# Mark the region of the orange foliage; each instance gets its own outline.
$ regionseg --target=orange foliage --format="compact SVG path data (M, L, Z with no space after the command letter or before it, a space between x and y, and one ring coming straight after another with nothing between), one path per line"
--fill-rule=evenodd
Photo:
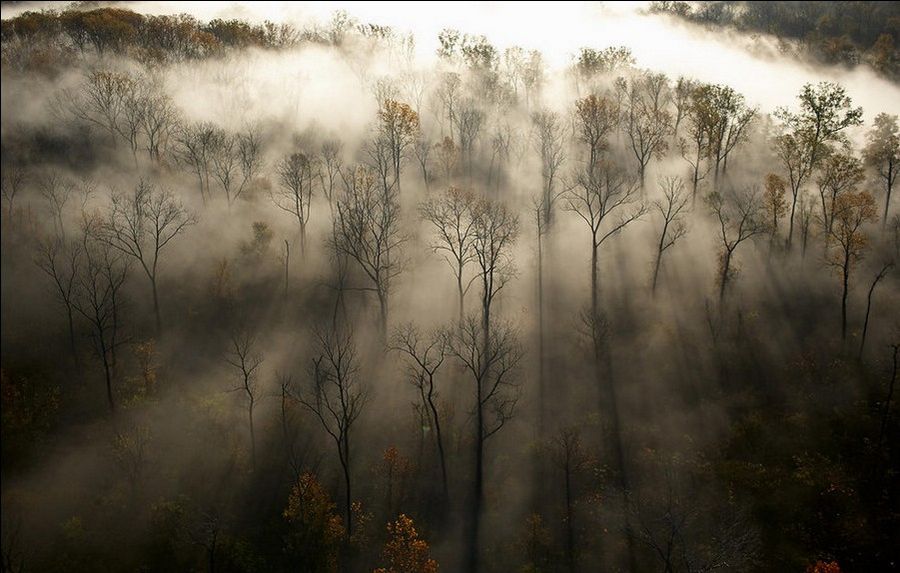
M298 559L312 570L323 571L337 571L338 552L344 533L344 527L341 519L335 512L335 506L327 492L312 473L303 473L292 489L283 516L291 526L291 533L287 541L288 551L296 555Z
M827 562L819 560L813 565L809 565L806 570L806 573L841 573L841 569L837 561Z
M429 557L429 547L426 541L420 538L412 519L401 513L396 521L388 523L387 527L389 538L384 547L383 558L389 564L387 568L377 568L374 573L435 573L439 570L437 562Z

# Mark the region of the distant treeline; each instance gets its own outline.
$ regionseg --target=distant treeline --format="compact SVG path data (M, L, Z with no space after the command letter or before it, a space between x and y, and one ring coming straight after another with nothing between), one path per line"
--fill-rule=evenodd
M299 28L287 23L264 22L256 24L237 19L215 19L203 22L188 14L166 15L146 15L115 7L94 7L96 3L74 3L64 11L51 10L27 11L13 18L2 20L2 63L4 67L50 72L71 63L81 55L111 53L130 56L145 63L172 62L218 56L232 49L255 47L265 49L281 49L304 43L339 45L348 31L354 30L364 36L381 37L392 35L392 30L381 26L357 23L344 12L337 12L326 25L312 25Z
M702 2L660 1L651 3L650 12L669 13L696 23L712 26L730 26L742 31L768 33L784 40L798 41L810 55L826 63L854 65L867 63L884 76L897 80L900 75L898 66L897 35L900 28L900 4L893 2L838 2L818 1L806 2L794 1L784 2L746 1L726 2L722 1Z

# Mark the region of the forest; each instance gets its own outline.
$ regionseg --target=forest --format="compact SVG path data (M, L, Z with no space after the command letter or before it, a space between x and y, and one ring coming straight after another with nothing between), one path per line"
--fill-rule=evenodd
M870 2L655 2L629 6L482 3L431 8L377 2L372 9L306 4L260 15L249 3L2 3L2 238L0 320L2 573L99 572L521 573L766 571L844 573L900 570L900 422L896 412L900 330L900 198L892 196L900 166L897 6ZM838 37L853 57L821 56L825 38ZM775 49L785 38L804 42L816 57Z

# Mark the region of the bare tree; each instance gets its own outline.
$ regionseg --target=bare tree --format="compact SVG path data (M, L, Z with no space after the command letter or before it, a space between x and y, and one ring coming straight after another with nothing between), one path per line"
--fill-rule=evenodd
M435 444L438 453L442 482L442 490L445 502L449 500L448 479L444 440L437 403L438 395L435 378L437 372L444 363L447 353L447 339L439 333L434 333L424 339L416 326L410 323L397 328L392 339L390 349L406 355L408 377L413 386L417 389L421 403L420 407L428 421L434 428Z
M633 79L628 86L622 118L623 128L628 139L629 146L637 161L640 186L644 187L646 167L653 158L663 155L668 147L668 137L673 132L671 116L667 109L669 99L667 78L662 74L647 73Z
M519 386L515 376L515 370L523 355L515 331L506 324L494 324L489 338L484 338L484 328L477 318L471 316L459 327L445 332L448 352L459 360L473 381L475 403L474 407L475 427L474 451L475 462L473 487L467 536L466 571L476 571L479 554L479 534L484 495L484 458L486 442L504 427L512 417L519 395Z
M275 206L296 218L300 231L301 252L305 252L306 228L310 216L313 181L313 168L309 159L304 153L294 153L279 162L277 169L280 185L272 191L271 197Z
M111 412L115 411L115 402L113 389L114 377L114 351L119 342L118 337L120 305L119 292L128 274L129 265L124 256L117 252L107 244L93 240L88 230L85 235L84 261L80 267L75 287L75 296L72 303L74 308L91 325L91 336L95 346L95 350L103 366L108 404Z
M233 200L237 200L254 182L263 168L262 149L262 141L257 128L250 126L237 134L237 151L240 174L240 181L233 195Z
M473 209L476 203L475 197L471 192L451 187L444 194L428 201L420 207L421 216L434 226L435 235L430 247L433 251L441 254L453 270L457 285L458 297L458 317L460 324L464 317L464 298L470 286L477 276L473 276L469 281L465 281L466 266L475 259L474 245L475 233L475 221Z
M351 436L354 425L366 404L368 396L359 378L359 367L355 347L351 335L331 331L316 333L319 355L313 359L312 376L312 388L297 395L296 400L314 415L321 426L334 442L343 474L346 500L345 511L348 538L352 535L353 527L351 477Z
M16 198L23 188L26 180L26 171L21 167L16 165L12 165L3 169L0 178L0 192L2 192L2 198L7 202L7 224L11 227L13 226L14 204Z
M484 125L485 115L477 106L474 100L468 99L460 103L458 110L455 114L454 120L459 138L460 155L463 159L468 176L471 181L475 143Z
M723 246L719 256L719 266L718 283L720 304L724 299L727 287L734 274L733 261L735 251L740 244L753 237L763 233L767 230L760 197L757 187L749 187L739 190L732 189L723 193L713 192L707 196L707 204L717 219L719 230L718 234Z
M342 144L336 140L327 141L322 144L319 163L320 167L318 172L320 180L320 185L324 195L328 201L332 216L334 215L334 195L335 185L340 175L342 164Z
M534 127L534 145L541 158L542 192L541 196L544 225L549 228L552 220L552 210L555 202L562 193L556 189L558 173L565 159L565 153L564 146L566 133L558 114L547 110L543 110L532 114L532 123Z
M774 247L778 232L778 220L787 212L787 203L785 198L786 186L786 181L775 173L768 173L765 178L763 201L766 212L771 221L770 226L770 246Z
M52 239L39 242L35 263L53 282L55 289L55 295L65 308L67 321L70 348L76 372L80 377L81 367L75 337L74 317L77 292L76 287L80 275L83 258L83 249L81 244L77 242L65 242L59 239Z
M262 355L256 348L257 344L256 337L248 331L235 332L231 337L231 346L226 361L237 370L238 385L229 391L234 392L240 392L246 399L248 415L252 468L256 469L256 445L254 423L254 409L261 396L258 378L258 370L263 361Z
M461 82L460 75L452 72L447 72L442 77L439 84L437 92L443 113L437 114L441 119L442 133L443 135L443 118L446 118L449 129L449 136L451 141L455 140L453 129L456 119L457 109L460 96Z
M126 255L135 259L144 271L152 290L155 319L157 333L161 332L162 324L159 300L157 289L160 255L167 245L188 227L196 223L196 219L169 191L157 188L142 179L131 194L125 195L114 193L111 200L111 207L105 220L99 225L97 238Z
M65 238L65 227L63 217L66 205L72 193L75 189L75 185L70 181L54 171L41 178L39 185L40 192L50 211L54 222L54 230L57 236L63 239Z
M515 266L511 251L520 231L518 217L512 214L508 208L501 203L481 198L473 207L473 236L472 249L478 277L482 286L481 311L484 342L486 348L490 343L490 328L493 323L491 312L495 298L504 287L515 275Z
M211 123L199 123L182 125L176 134L177 155L180 160L192 169L198 180L201 198L205 202L210 193L209 176L213 157L221 136L221 131Z
M664 252L674 245L677 241L686 235L687 229L683 216L683 212L687 205L688 198L684 190L684 185L681 179L677 177L667 177L659 181L659 187L663 194L663 199L655 201L652 205L662 218L663 223L657 247L657 255L655 259L652 286L652 293L656 291L658 276Z
M576 543L575 503L577 498L577 482L579 475L589 469L592 461L582 444L581 437L576 429L565 429L560 431L552 441L550 451L554 465L559 469L563 476L564 510L564 518L565 560L569 571L574 572L578 570L578 550Z
M430 182L429 167L432 161L432 153L436 147L427 138L420 134L414 143L413 150L420 167L426 192L430 191Z
M232 195L239 169L239 161L237 135L221 131L220 136L216 138L216 146L210 150L211 160L211 171L213 176L218 182L225 196L228 207L232 205L234 199Z
M595 169L592 177L580 175L575 186L568 192L566 208L575 214L587 224L591 237L591 313L596 316L598 312L598 296L599 288L598 267L600 246L607 240L644 215L647 211L646 207L639 199L639 187L637 181L613 163L606 161L600 161Z
M805 193L800 196L798 213L798 219L801 242L801 256L805 257L812 225L814 204L814 200L810 193Z
M145 139L147 151L150 159L160 162L169 140L176 131L179 119L177 110L169 96L164 93L151 90L143 96L143 113L141 117L141 128Z
M372 285L355 289L374 292L378 298L380 307L380 330L382 340L386 340L388 317L388 306L392 283L403 270L402 246L407 240L400 227L400 208L392 188L384 192L377 188L375 175L369 168L359 166L346 175L342 174L344 188L337 202L337 221L333 232L332 244L336 252L354 261Z

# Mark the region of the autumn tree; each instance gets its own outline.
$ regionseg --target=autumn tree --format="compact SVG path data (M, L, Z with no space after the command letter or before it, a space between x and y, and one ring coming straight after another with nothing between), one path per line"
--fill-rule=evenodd
M256 467L256 444L254 422L254 410L259 400L262 396L259 387L259 368L263 361L262 354L257 350L256 337L248 331L235 332L231 337L229 351L226 359L227 363L235 369L238 384L229 391L240 393L246 399L249 427L251 462L254 471Z
M346 533L349 538L353 533L351 443L354 427L367 401L368 395L359 376L359 367L356 348L350 334L329 331L316 333L318 356L314 357L311 371L312 387L296 393L295 399L312 414L334 443L343 475L345 499Z
M420 537L411 518L401 513L396 521L387 523L388 539L384 546L382 555L387 567L376 568L375 573L436 573L439 569L436 561L430 557L429 547L426 541Z
M677 177L668 177L660 180L659 186L664 198L654 201L653 207L662 219L662 226L655 259L652 283L652 293L656 290L661 263L664 252L670 248L687 233L687 226L684 219L684 211L687 206L688 200L682 180Z
M861 192L847 192L839 195L835 202L833 212L833 223L829 232L834 241L827 258L828 264L840 271L842 290L841 302L841 331L842 339L846 339L847 321L847 302L851 271L863 257L868 243L868 237L864 231L864 225L868 222L875 222L877 215L874 198L866 191Z
M852 101L842 86L828 82L821 82L815 85L805 83L799 95L799 111L792 111L786 108L779 108L774 115L782 122L782 134L775 140L778 153L789 172L793 196L787 244L791 246L795 207L803 180L810 177L823 158L828 156L830 145L846 141L845 130L849 127L862 124L862 108L852 106Z
M354 262L369 282L369 287L354 287L359 290L374 292L378 298L380 309L379 330L384 341L387 333L389 298L393 282L402 272L404 263L401 248L407 239L400 227L400 208L393 187L384 191L378 188L375 175L371 169L363 166L358 166L344 175L342 171L343 189L337 203L337 218L332 239L332 245L336 252Z
M685 137L679 138L679 146L682 158L689 164L691 171L691 188L692 206L696 199L699 186L701 181L706 178L713 165L710 155L710 139L711 133L708 127L712 122L713 109L711 100L706 96L707 92L695 85L691 92L685 113L686 129Z
M616 106L609 98L592 94L576 101L575 120L578 139L587 150L587 157L586 172L592 177L595 169L608 145L607 137L618 124L619 118Z
M420 215L433 226L435 234L430 246L435 253L442 255L453 271L456 281L458 300L458 318L462 323L465 307L464 298L475 277L466 281L466 268L474 259L475 219L473 210L477 201L473 193L451 186L445 193L420 205Z
M900 169L900 129L898 129L898 116L882 113L875 117L874 125L868 136L868 142L864 152L866 163L872 167L883 181L885 190L885 204L882 225L885 226L888 218L890 201L893 187Z
M765 178L763 201L766 212L771 222L770 227L771 236L773 245L778 232L778 219L787 213L786 187L786 181L775 173L768 173Z
M428 426L434 428L434 437L440 465L444 501L448 501L448 476L444 440L437 402L438 392L435 379L437 372L443 364L447 354L446 339L438 333L423 338L416 326L410 323L397 329L392 338L390 349L404 355L406 359L408 379L418 392L420 401L420 407Z
M314 176L313 166L308 156L303 153L294 153L281 160L277 167L279 186L271 191L271 199L276 207L296 218L300 231L301 251L305 251L306 228L310 215Z
M542 110L532 114L532 123L534 127L534 147L540 156L541 162L542 191L541 196L542 215L546 226L551 225L553 205L561 194L557 188L559 171L565 159L565 145L566 131L558 114L548 110Z
M345 529L340 516L335 513L335 505L325 489L313 474L307 472L299 476L296 483L292 486L287 505L282 514L289 527L285 540L286 552L304 569L314 573L338 573L338 559L341 541L345 534Z
M855 191L858 186L864 179L864 172L861 162L853 156L846 153L831 153L822 163L819 176L816 181L819 189L821 212L821 222L823 226L823 234L826 238L826 243L830 239L834 218L835 205L839 197L846 193Z
M708 137L709 155L714 167L714 171L717 181L720 172L724 173L727 169L728 158L731 152L749 137L749 127L757 115L757 109L749 107L745 102L745 97L728 86L705 84L697 88L696 96L699 100L698 104L702 109Z
M111 206L105 218L98 227L98 239L124 254L134 259L143 270L151 286L157 333L163 328L157 287L161 255L169 243L198 220L168 191L141 180L131 194L112 194Z
M757 188L748 187L743 189L732 189L722 192L712 192L707 197L707 203L716 219L718 238L721 242L717 283L719 287L719 296L720 304L724 299L727 287L734 275L734 255L737 248L747 240L765 232L767 228L763 206Z
M402 164L411 145L413 145L419 132L419 116L408 104L388 99L381 106L378 112L380 123L380 131L383 137L387 140L390 150L394 179L399 194L400 191L400 179Z

